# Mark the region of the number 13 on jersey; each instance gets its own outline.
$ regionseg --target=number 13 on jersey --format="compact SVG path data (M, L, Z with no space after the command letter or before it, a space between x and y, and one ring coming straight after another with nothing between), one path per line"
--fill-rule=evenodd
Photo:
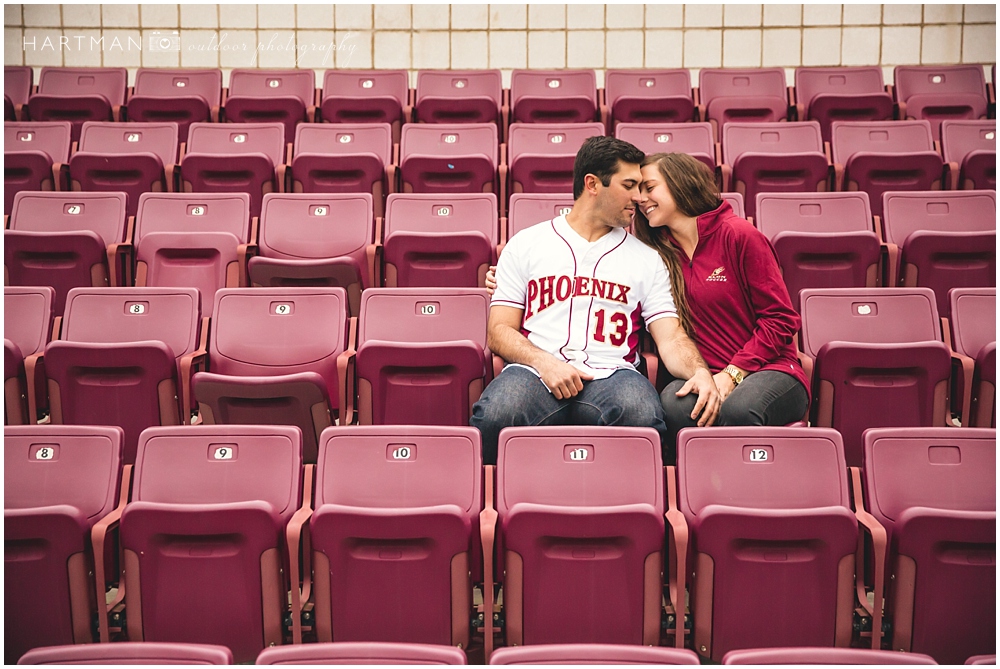
M595 341L602 343L609 343L613 346L622 346L626 341L628 334L628 316L622 312L612 312L609 317L604 309L599 309L594 314L595 325L593 335Z

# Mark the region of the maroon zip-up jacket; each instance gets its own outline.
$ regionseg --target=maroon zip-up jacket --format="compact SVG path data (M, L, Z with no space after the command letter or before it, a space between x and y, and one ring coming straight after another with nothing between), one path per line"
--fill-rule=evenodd
M680 251L687 298L691 311L697 347L713 374L732 364L750 373L765 370L781 371L796 377L809 392L806 376L797 358L795 339L801 325L801 319L792 306L774 250L767 238L747 221L736 216L729 203L723 201L720 207L697 218L699 240L692 259L688 257L664 227L663 233Z

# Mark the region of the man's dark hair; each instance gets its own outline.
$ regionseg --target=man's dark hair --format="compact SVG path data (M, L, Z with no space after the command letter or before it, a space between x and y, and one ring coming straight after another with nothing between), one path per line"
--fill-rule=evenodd
M575 157L573 176L573 189L574 201L582 195L584 188L584 179L587 174L593 174L599 178L604 186L609 186L612 176L618 171L618 161L639 165L644 158L644 153L630 143L608 136L597 136L586 139Z

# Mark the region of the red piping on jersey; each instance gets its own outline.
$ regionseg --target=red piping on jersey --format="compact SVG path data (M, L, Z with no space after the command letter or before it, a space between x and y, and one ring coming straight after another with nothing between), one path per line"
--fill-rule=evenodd
M591 299L587 309L587 322L585 332L585 344L582 350L585 356L581 363L588 366L589 356L588 349L590 341L590 333L591 311L594 299L592 294ZM613 252L623 244L627 238L627 233L616 246L608 250L595 262L591 278L596 279L596 275L600 262L606 257ZM571 306L571 314L572 312L572 304Z
M567 325L567 339L565 344L559 348L559 352L566 362L569 362L569 358L564 354L564 349L570 344L572 332L571 328L573 312L571 295L569 302L569 315ZM574 265L573 270L573 276L577 275L577 260L572 247L568 241L559 232L554 223L555 219L551 219L550 224L554 233L566 244L573 258ZM555 290L554 284L552 289Z

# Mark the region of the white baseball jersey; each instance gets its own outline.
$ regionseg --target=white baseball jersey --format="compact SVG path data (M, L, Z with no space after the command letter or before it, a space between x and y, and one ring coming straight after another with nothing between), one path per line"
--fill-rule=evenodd
M619 369L635 369L641 318L647 325L661 318L677 316L666 269L658 253L621 229L615 229L594 242L585 241L561 216L521 231L510 240L499 259L496 274L497 287L491 303L524 310L521 332L537 347L597 378L606 378Z

